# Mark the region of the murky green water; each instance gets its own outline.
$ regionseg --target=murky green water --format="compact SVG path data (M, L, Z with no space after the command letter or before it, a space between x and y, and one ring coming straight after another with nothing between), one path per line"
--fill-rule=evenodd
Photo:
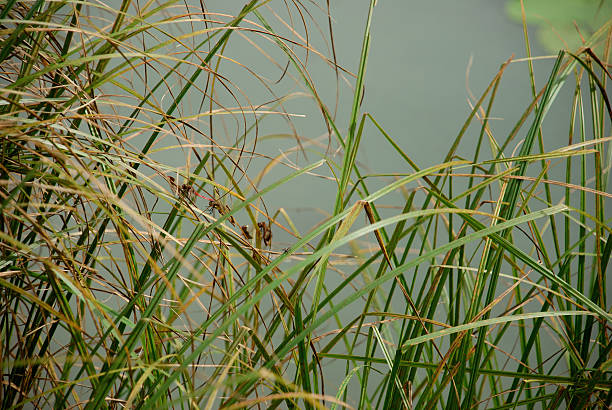
M478 98L496 73L501 64L513 55L518 59L525 56L522 27L508 19L501 1L475 0L456 2L447 0L430 2L379 1L374 10L370 56L367 67L366 90L361 112L369 111L410 157L422 167L441 162L470 111L469 90ZM302 178L300 182L283 187L265 197L270 211L283 207L288 211L301 231L310 228L332 209L336 187L332 180L320 178ZM336 56L339 64L354 74L357 70L369 1L335 0L331 2ZM490 125L496 138L502 141L531 100L527 63L513 63L507 70L499 90ZM305 141L307 160L303 155L288 154L284 162L294 161L300 165L318 160L326 152L328 138L322 117L311 98L298 98L286 104L287 112L305 116L291 119L297 132ZM333 112L338 91L337 124L342 132L346 131L352 99L353 77L340 78L338 90L334 70L312 53L307 61L310 74L324 101ZM412 171L372 125L367 124L359 155L365 173L403 173ZM267 38L248 34L249 39L278 59L278 66L271 63L248 41L235 36L225 53L274 81L281 78L286 61ZM266 119L260 123L257 151L273 157L296 144L291 138L280 139L268 136L291 130L279 116ZM235 86L245 93L253 105L272 100L271 95L243 68L224 61L220 71L229 76ZM568 111L556 108L550 113L544 127L546 142L558 147L567 140ZM290 91L305 91L287 74L279 84L272 85L278 96ZM537 87L545 85L552 59L535 62ZM312 23L309 38L314 47L328 56L332 56ZM260 183L262 187L288 173L288 167L278 166ZM209 10L225 9L232 13L238 11L238 5L209 1ZM324 12L312 7L312 16L324 32L328 29ZM251 178L267 163L268 159L255 159L251 164ZM465 136L467 141L475 141L480 129L478 121ZM545 55L535 40L532 46L533 55ZM461 153L472 158L471 146L467 143ZM262 13L274 21L272 11L263 9ZM297 55L306 63L304 50L296 50ZM297 13L293 10L294 26L300 26ZM279 247L286 246L282 241L288 239L279 234ZM286 19L288 15L284 10L274 10ZM329 169L319 169L322 174L330 177ZM317 140L318 146L308 145L307 140ZM332 136L332 152L338 145Z

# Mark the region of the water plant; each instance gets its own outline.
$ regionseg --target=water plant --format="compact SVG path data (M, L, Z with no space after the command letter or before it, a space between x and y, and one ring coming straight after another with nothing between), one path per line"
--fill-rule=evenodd
M612 31L609 21L580 49L562 51L552 60L544 87L536 87L528 34L525 28L526 58L506 60L482 93L439 164L425 167L376 121L376 114L362 111L375 1L369 3L358 67L348 68L335 59L329 3L247 1L234 11L210 11L201 3L122 1L117 7L90 1L7 1L1 9L0 171L0 319L2 371L1 408L377 408L609 408L612 401L610 319L607 273L612 246L609 211L610 135L611 108L606 89ZM267 201L269 195L287 185L323 179L336 183L336 196L319 199L329 214L308 230L300 231L295 216ZM510 64L528 64L532 95L510 133L498 136L489 121L501 81ZM405 169L393 175L376 174L359 165L359 150L366 125L373 128L405 163ZM572 89L567 135L561 148L548 149L543 121L564 87ZM308 67L311 60L322 61L339 80L348 79L354 85L351 105L326 101ZM301 136L292 120L295 99L315 104L326 133L323 140ZM253 62L230 56L232 41L247 41L269 65L260 72ZM238 83L236 68L269 93L268 101L256 102ZM272 137L296 145L273 157L260 147ZM320 31L330 48L313 46L313 27ZM476 146L466 146L465 137L476 134ZM282 95L278 83L292 83ZM340 125L341 110L349 122Z

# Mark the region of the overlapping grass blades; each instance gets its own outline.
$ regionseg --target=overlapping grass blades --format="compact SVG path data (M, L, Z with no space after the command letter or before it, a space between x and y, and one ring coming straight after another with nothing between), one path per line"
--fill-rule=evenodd
M377 23L375 1L369 1L360 57L345 124L339 124L319 92L302 54L321 56L335 74L345 69L317 49L296 27L299 20L306 31L319 17L330 23L328 4L318 8L295 2L278 13L280 3L250 0L229 15L175 2L145 3L123 1L117 9L96 2L5 2L1 14L0 136L2 145L0 173L0 331L2 335L2 408L326 408L608 408L612 403L609 277L611 247L609 174L612 164L610 103L606 88L609 76L610 23L600 29L582 49L559 52L540 91L536 86L526 26L525 34L532 98L508 135L496 135L489 122L504 74L516 61L506 60L477 101L440 164L421 169L417 152L403 152L402 135L389 135L374 113L362 112L371 27ZM316 153L324 159L297 165L261 188L269 165L283 162L256 151L261 123L274 114L290 120L284 104L296 87L311 96L329 133L330 146ZM263 107L253 104L223 68L234 61L225 55L237 36L274 45L276 55L267 55L294 82L288 91L242 64L273 95ZM337 184L336 196L319 200L331 214L304 233L292 222L301 218L265 201L272 191L324 176ZM381 186L380 176L363 171L358 160L361 141L373 129L406 165ZM547 150L546 113L559 102L562 87L573 88L566 147ZM288 247L270 239L265 229L292 234ZM478 138L476 147L466 146L470 132ZM265 161L259 172L248 156ZM165 153L181 152L178 164ZM376 206L394 204L382 213Z

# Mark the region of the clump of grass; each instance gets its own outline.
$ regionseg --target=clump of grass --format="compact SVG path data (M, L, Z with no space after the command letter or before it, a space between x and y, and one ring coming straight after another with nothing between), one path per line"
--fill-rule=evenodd
M0 267L2 356L2 408L246 408L250 407L461 408L608 408L612 400L610 373L610 309L607 274L611 250L608 181L610 166L610 104L606 91L610 27L606 24L583 49L558 54L543 89L536 88L525 30L533 98L509 135L496 136L488 121L508 59L477 101L441 164L422 169L371 114L361 112L374 2L370 3L347 128L341 127L308 73L308 56L323 56L309 41L312 12L301 2L288 7L286 21L265 4L252 0L232 15L172 3L124 3L117 9L90 2L7 2L0 13L3 26L0 59L2 70L0 201ZM339 158L326 149L321 160L291 170L274 182L260 187L263 175L282 159L274 158L261 170L248 169L254 159L269 158L257 152L260 126L270 117L281 116L292 126L285 102L294 95L277 95L271 80L238 62L274 96L266 106L253 104L223 69L234 62L223 54L237 36L274 45L275 56L258 49L315 100ZM327 168L338 187L336 198L325 198L334 212L306 233L296 231L293 214L267 212L266 195L284 184L297 183ZM380 188L380 175L366 174L356 159L366 123L372 123L411 171L393 176ZM563 87L574 87L566 147L548 151L541 123ZM471 159L458 156L475 124L479 138ZM289 247L278 250L271 233L284 229L295 237ZM379 211L382 198L400 203L400 212ZM331 55L323 58L339 76L343 70ZM597 56L589 46L604 43L606 54ZM173 164L168 152L182 152L182 162ZM306 35L299 35L296 20L305 27Z

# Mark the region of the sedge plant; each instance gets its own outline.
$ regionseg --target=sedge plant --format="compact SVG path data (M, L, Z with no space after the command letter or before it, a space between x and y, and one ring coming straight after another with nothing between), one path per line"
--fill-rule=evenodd
M611 27L608 21L579 49L561 51L551 59L546 84L537 88L524 13L526 60L506 60L482 93L439 164L425 168L372 114L362 110L375 0L364 11L365 24L358 66L346 67L336 60L329 3L246 1L231 12L208 10L203 3L121 1L116 5L87 1L7 1L0 7L0 144L0 320L2 377L1 408L143 408L335 408L418 409L609 408L612 402L612 351L608 272L612 245L610 224L611 110L608 93ZM310 229L300 228L298 216L268 201L270 194L286 186L321 179L335 183L335 196L320 199L329 213ZM504 74L511 64L529 64L531 98L509 134L498 136L489 121ZM359 163L359 151L368 129L391 147L406 167L392 175L376 174ZM542 124L564 88L572 90L564 147L549 150ZM308 68L313 58L325 64L337 79L353 85L350 105L327 100ZM328 141L300 135L293 120L295 101L314 104ZM234 41L246 41L282 75L276 79L230 54ZM255 102L234 77L237 67L270 94L267 102ZM296 145L276 156L260 150L265 138L279 138ZM315 30L328 42L319 50L310 39ZM276 244L281 231L288 238L287 247ZM266 123L285 128L266 134ZM290 81L289 92L277 85Z

